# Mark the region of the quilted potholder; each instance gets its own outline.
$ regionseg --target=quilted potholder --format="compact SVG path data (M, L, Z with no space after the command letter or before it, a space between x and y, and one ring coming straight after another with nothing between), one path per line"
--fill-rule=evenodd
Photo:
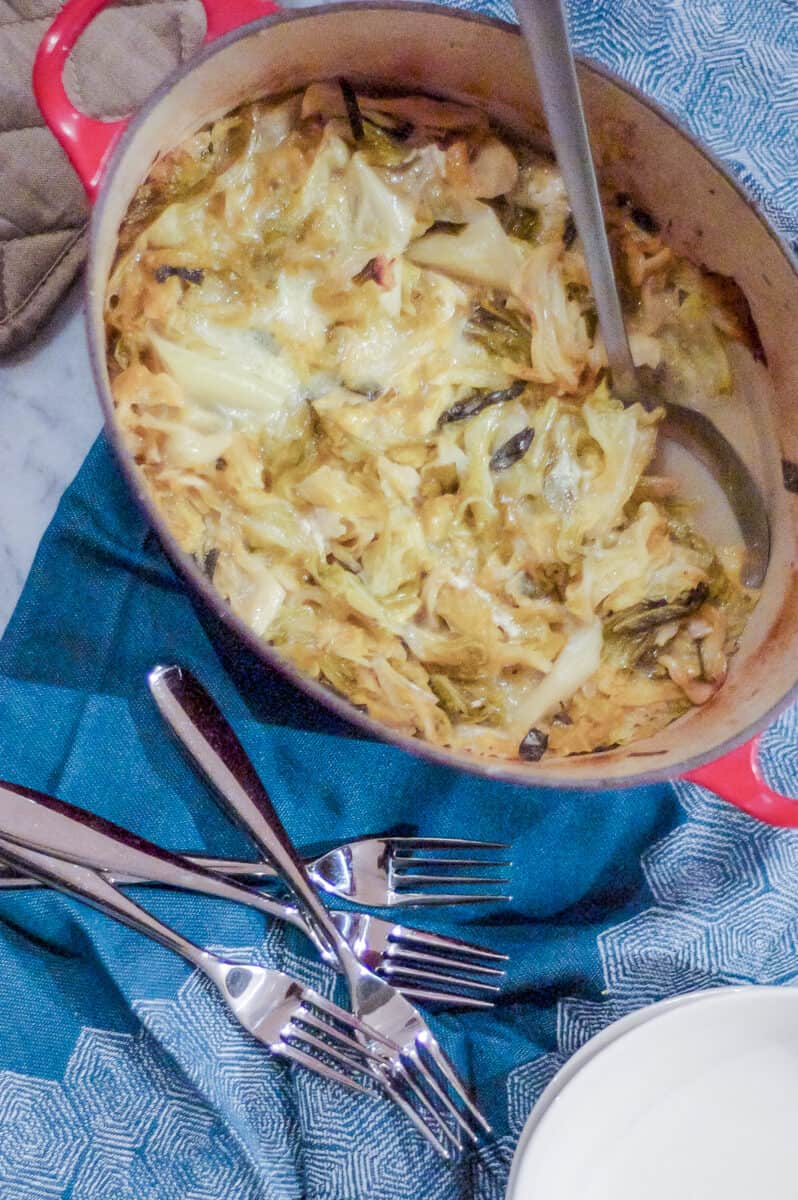
M17 350L29 340L72 281L83 262L88 208L82 186L57 142L46 127L34 99L31 84L32 64L37 47L59 6L56 0L0 0L0 355ZM203 17L199 0L130 0L101 14L84 35L67 65L66 85L71 97L83 110L98 116L118 117L136 107L177 63L190 55L202 37Z

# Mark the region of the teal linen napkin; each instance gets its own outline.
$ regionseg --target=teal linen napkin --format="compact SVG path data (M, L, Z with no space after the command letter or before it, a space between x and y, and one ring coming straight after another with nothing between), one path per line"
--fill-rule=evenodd
M515 865L510 906L406 914L421 925L477 940L512 955L507 985L494 1013L440 1013L434 1026L497 1129L498 1141L451 1169L437 1162L404 1119L381 1100L364 1101L302 1072L276 1064L233 1025L205 983L170 953L71 900L48 893L0 893L0 1024L4 1073L0 1077L0 1125L4 1087L23 1098L45 1080L63 1128L40 1177L41 1195L55 1182L67 1144L75 1144L75 1170L101 1153L115 1172L124 1171L136 1198L189 1195L166 1179L197 1171L197 1196L370 1197L415 1196L418 1169L447 1195L500 1194L511 1140L506 1091L508 1073L556 1043L556 998L564 994L599 997L603 986L597 938L608 918L638 910L646 892L638 859L646 847L673 827L678 808L669 785L616 794L559 794L499 785L436 767L357 735L246 653L182 588L125 490L106 444L100 439L64 500L38 554L26 590L0 648L0 746L5 778L49 791L171 847L245 855L250 848L222 814L167 733L145 687L146 672L156 661L180 661L190 666L218 698L251 754L293 838L303 845L389 829L512 841ZM331 993L336 982L300 937L232 905L152 891L144 897L151 909L198 942L255 952ZM241 1182L229 1193L203 1181L218 1154ZM174 1115L169 1169L154 1166L150 1150ZM18 1148L0 1154L0 1178L18 1183ZM35 1129L52 1119L49 1111L30 1105ZM198 1147L182 1165L183 1139ZM115 1149L118 1138L127 1139L121 1166ZM76 1174L69 1195L84 1196ZM133 1111L117 1106L119 1088ZM74 1100L77 1076L85 1103Z

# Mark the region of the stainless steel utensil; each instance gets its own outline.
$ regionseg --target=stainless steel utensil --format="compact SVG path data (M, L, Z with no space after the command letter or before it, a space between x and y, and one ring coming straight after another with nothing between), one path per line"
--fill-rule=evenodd
M305 865L314 884L327 892L366 907L428 906L506 901L512 898L498 888L509 881L506 876L497 877L493 872L513 866L509 860L498 861L489 852L507 850L506 844L466 839L389 836L359 839L335 848ZM469 851L469 857L449 857L448 851ZM457 886L474 889L467 892L450 891ZM462 867L470 868L470 873L459 873Z
M336 848L305 865L314 884L325 891L366 907L428 906L506 901L512 897L496 888L509 880L490 873L499 868L510 868L512 863L489 857L473 857L485 852L507 850L507 845L466 839L387 836L360 839ZM449 857L446 852L455 850L469 851L470 857ZM451 891L455 886L485 889L462 892ZM470 873L459 873L461 867L471 868Z
M474 853L507 849L506 844L464 839L387 836L358 839L335 847L317 857L303 859L313 882L331 895L336 895L367 907L410 907L506 901L512 898L504 892L438 892L435 887L476 886L494 888L509 881L492 875L458 875L456 869L464 866L488 870L511 867L512 863L488 857L453 858L444 856L447 851L464 849ZM243 882L259 886L278 879L279 875L270 864L236 859L224 859L181 851L180 855L192 863ZM17 873L0 870L0 888L40 887L37 880L24 878ZM140 884L152 881L128 877L114 879L120 885ZM436 874L415 873L434 866ZM424 850L435 850L435 856L424 856Z
M436 1150L449 1157L441 1138L461 1147L461 1131L477 1141L480 1130L491 1131L425 1021L399 991L363 966L329 915L288 836L244 748L210 696L189 671L178 666L158 666L150 672L148 684L162 714L220 796L225 807L273 863L297 899L307 921L319 938L332 946L348 981L354 1012L381 1034L373 1048L381 1057L387 1085ZM392 1049L385 1050L386 1038Z
M33 849L3 836L0 840L0 856L19 869L29 871L43 882L81 900L171 949L203 973L215 986L242 1027L277 1056L291 1060L357 1091L367 1092L363 1081L368 1077L382 1088L384 1081L379 1055L372 1049L379 1037L356 1017L284 973L252 963L233 962L202 949L125 896L101 871ZM2 787L2 830L11 837L44 841L72 858L79 841L88 854L102 860L104 853L95 843L106 835L69 816L64 822L58 813L42 808L33 794ZM188 886L190 872L179 863L169 863L167 856L157 856L153 871L171 866L183 874L183 886ZM134 852L142 870L146 870L147 851L140 845ZM355 1040L356 1033L367 1034L362 1041ZM224 885L217 894L224 895Z
M507 961L507 956L463 941L389 922L362 912L341 912L328 910L340 932L346 939L362 963L397 987L406 997L426 1002L436 1002L455 1007L490 1008L499 992L505 972L499 965ZM325 949L322 956L332 965L338 966L335 956Z
M498 861L490 857L445 857L448 850L467 850L474 854L506 849L505 844L463 839L388 836L359 839L337 846L317 857L303 860L314 883L329 893L368 907L411 907L508 901L511 896L496 891L464 893L434 890L439 887L477 886L492 889L509 881L492 875L458 875L457 870L464 866L489 871L512 866L509 861ZM244 882L261 885L279 879L278 873L268 863L219 858L180 851L181 856L194 864ZM17 873L0 871L0 888L39 886L36 880L26 880ZM122 885L152 882L127 876L114 881ZM435 855L425 856L424 850L435 850ZM424 873L427 868L434 868L436 873Z
M471 943L388 921L369 914L331 910L330 915L361 961L376 973L389 979L405 994L415 999L457 1007L490 1008L505 973L500 965L508 960L506 956ZM264 914L292 924L309 937L326 962L338 969L338 960L326 944L316 938L294 906L246 889L241 889L225 897L256 908ZM207 872L229 875L229 868L247 867L256 880L261 864L196 856L192 859L181 856L186 862L203 869L203 876L194 876L194 887L207 893ZM164 877L163 871L145 877L133 875L118 868L103 871L106 879L116 887L140 883L183 886ZM10 867L0 878L0 889L41 887L41 879L21 874ZM77 821L95 820L88 812L74 808L72 812ZM134 835L118 826L110 826L120 838L133 839ZM0 784L0 798L5 787L18 791L16 785ZM138 841L152 851L160 848ZM273 868L263 867L274 878Z
M200 949L134 903L111 883L109 874L121 871L146 875L169 886L240 902L268 913L273 901L234 882L211 874L105 820L52 797L16 785L2 784L0 788L0 858L28 871L160 941L207 974L247 1029L256 1034L259 1029L279 1047L281 1053L307 1065L316 1064L309 1047L329 1056L342 1068L350 1067L349 1077L339 1070L342 1083L359 1070L372 1077L443 1157L451 1157L441 1133L459 1148L460 1140L445 1124L436 1105L414 1079L413 1063L396 1058L400 1050L384 1021L371 1029L372 1008L379 1018L386 995L393 1001L393 1017L401 1018L404 1007L426 1031L423 1021L398 991L363 967L362 977L370 986L368 994L360 995L363 1018L351 1017L343 1032L326 1026L316 994L294 1018L285 1006L298 996L272 974L252 964L228 963ZM339 962L348 971L359 961L319 902L319 910L324 913L323 940L332 944ZM416 1069L465 1128L470 1128L426 1066ZM292 1040L285 1042L281 1030L272 1024L272 998L277 993L276 1009ZM427 1051L443 1056L430 1033ZM346 1059L348 1043L360 1056ZM338 1011L333 1005L326 1015L336 1017ZM351 1038L353 1029L364 1045ZM452 1068L442 1059L459 1087Z
M632 359L614 273L569 36L563 0L514 0L514 7L533 61L556 158L561 170L581 242L612 376L613 390L625 403L641 402L646 408L665 407L665 417L660 428L662 436L676 441L696 457L721 486L738 523L746 550L744 581L754 588L763 584L770 555L770 530L766 507L758 485L734 447L708 418L698 411L649 394Z

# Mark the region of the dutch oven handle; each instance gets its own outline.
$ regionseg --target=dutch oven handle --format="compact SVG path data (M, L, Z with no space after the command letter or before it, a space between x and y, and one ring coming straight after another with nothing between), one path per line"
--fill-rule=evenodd
M82 33L98 13L109 4L110 0L67 0L49 28L38 49L33 70L33 89L39 107L48 125L62 146L82 181L90 200L94 202L108 157L128 124L129 118L112 121L97 120L79 111L68 98L63 81L63 73L69 56ZM202 0L207 20L205 44L245 24L280 11L279 6L269 0Z
M762 774L759 752L761 738L758 736L719 759L685 774L683 778L700 785L749 814L770 825L786 827L798 827L798 801L782 795L768 785Z

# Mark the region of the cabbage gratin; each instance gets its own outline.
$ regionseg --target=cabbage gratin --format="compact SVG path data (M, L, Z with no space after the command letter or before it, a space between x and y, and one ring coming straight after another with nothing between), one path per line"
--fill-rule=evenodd
M390 727L460 751L530 760L604 750L653 733L718 690L755 597L740 584L741 547L708 545L673 481L650 471L661 410L624 406L613 396L582 253L560 175L551 158L498 129L477 109L419 95L357 95L346 81L314 84L285 100L247 104L195 134L156 162L127 210L107 294L108 358L118 421L149 489L181 547L196 559L237 615L299 668ZM634 355L659 395L699 404L731 392L730 339L757 350L750 315L736 286L673 253L652 217L625 195L607 194L606 212Z

